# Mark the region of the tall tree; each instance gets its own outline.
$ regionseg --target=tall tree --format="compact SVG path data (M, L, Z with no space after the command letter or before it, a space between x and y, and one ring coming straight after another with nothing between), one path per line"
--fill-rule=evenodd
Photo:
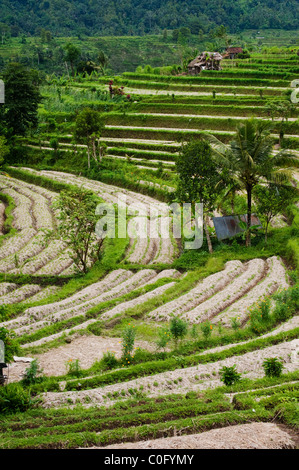
M84 108L77 116L75 123L74 137L76 142L85 144L87 146L88 160L88 168L90 168L90 155L92 155L97 164L102 158L104 150L104 146L100 144L100 139L101 133L104 128L104 121L102 116L99 112L94 110L90 108Z
M4 162L4 158L9 152L9 148L7 144L6 146L6 141L5 137L1 136L0 137L0 167Z
M102 74L105 75L107 70L107 68L109 64L109 60L107 56L103 51L99 51L97 58L97 61L99 65L99 68Z
M81 51L78 47L71 43L68 43L65 47L65 61L70 64L72 73L72 76L74 76L74 71L75 73L74 67L76 63L79 59L81 55Z
M271 184L267 185L258 185L254 188L253 195L256 205L258 213L265 226L265 242L267 243L269 225L275 216L282 213L287 207L289 205L297 199L298 200L299 193L298 189L290 185L280 185Z
M86 273L91 265L95 262L100 259L103 242L103 238L98 238L96 234L96 224L98 220L96 213L96 209L98 201L94 194L81 188L66 190L61 192L55 207L59 210L59 225L57 230L57 234L50 232L49 237L57 236L63 240L70 249L70 255L79 270Z
M251 246L251 236L250 229L251 225L252 203L252 191L257 184L264 181L278 185L282 185L290 181L291 175L290 168L299 168L299 158L289 151L283 150L273 156L273 147L274 143L270 134L271 128L268 123L252 119L246 121L238 126L236 134L230 144L226 145L210 134L205 137L212 145L212 154L215 162L230 172L231 179L245 191L247 195L247 228L246 245Z
M211 156L211 147L207 142L195 140L183 145L180 153L177 159L176 166L179 179L177 191L177 196L180 202L199 203L203 203L203 210L204 218L203 222L207 240L209 251L213 252L207 221L208 213L214 209L218 193L215 188L221 184L222 176L217 165Z
M5 84L5 103L0 108L0 117L6 128L7 136L18 135L25 135L28 129L37 127L38 119L37 115L38 109L38 105L42 99L39 90L39 79L36 71L27 69L18 63L9 63L6 68L3 75L3 80Z

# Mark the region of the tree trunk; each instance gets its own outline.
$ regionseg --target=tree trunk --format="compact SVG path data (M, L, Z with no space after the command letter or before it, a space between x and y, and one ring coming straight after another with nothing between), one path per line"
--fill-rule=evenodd
M212 253L213 251L213 249L211 241L210 236L207 225L207 216L205 215L203 219L203 222L206 235L208 245L209 253Z
M70 79L70 76L68 66L66 61L65 64L68 76L68 79Z
M251 221L252 201L252 187L253 186L249 185L247 187L247 226L246 243L246 247L251 246L251 234L250 230L251 226Z
M88 147L87 147L88 161L88 169L90 169L90 152Z
M265 243L267 246L267 241L268 231L269 221L266 222L265 235Z
M97 162L96 146L95 145L95 138L92 138L92 143L93 153L93 157L96 162Z
M232 216L234 213L234 198L235 200L234 195L232 192L231 199L231 204Z
M279 147L283 146L282 145L282 143L284 135L284 131L282 129L279 134Z

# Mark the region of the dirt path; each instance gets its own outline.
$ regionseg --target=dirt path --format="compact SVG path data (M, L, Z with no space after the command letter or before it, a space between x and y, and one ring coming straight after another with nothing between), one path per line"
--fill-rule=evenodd
M121 356L121 338L113 338L90 335L87 336L79 336L72 339L71 343L63 345L42 354L32 355L28 357L36 358L43 369L46 376L57 376L65 374L67 370L66 363L70 360L79 359L81 368L84 369L91 367L94 362L101 359L104 353L108 351L114 351L117 357ZM29 365L29 363L19 362L13 362L9 368L9 382L17 381L21 379L25 370ZM137 341L134 346L153 351L153 347L150 343L143 341ZM27 357L26 352L23 353Z
M212 430L198 434L179 436L143 441L118 444L108 446L104 449L293 449L298 448L298 439L285 427L272 423L261 423L257 422L248 424L238 425Z
M210 119L214 118L227 120L229 119L238 120L248 120L248 116L222 115L215 115L207 114L209 115L199 114L188 114L182 113L178 114L174 113L156 113L150 112L152 113L146 113L149 117L157 116L172 117L170 116L181 118L179 117L196 118L206 118ZM255 116L256 119L269 121L269 117L261 116ZM141 116L145 114L143 113L139 113L135 112L137 113L127 113L128 116ZM296 118L288 118L288 121L293 122L294 122L298 120L297 116ZM275 122L279 122L284 118L276 118Z

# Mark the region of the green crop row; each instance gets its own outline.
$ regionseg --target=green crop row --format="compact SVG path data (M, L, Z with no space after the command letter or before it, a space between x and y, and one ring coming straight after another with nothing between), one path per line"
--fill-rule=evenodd
M140 112L154 113L192 114L218 116L216 115L227 116L252 117L267 116L269 115L264 102L262 106L244 106L240 105L236 106L228 101L226 105L218 105L218 100L216 100L210 105L185 104L179 103L157 103L153 104L140 102L129 109L129 113L137 111ZM296 108L292 113L290 117L294 117L298 116L299 112Z
M53 334L69 329L86 321L92 318L96 318L106 311L112 308L121 302L125 302L139 297L163 285L168 282L173 282L173 279L164 278L166 279L161 279L155 283L150 284L138 289L136 289L128 293L114 299L101 302L97 305L86 312L85 315L81 315L65 320L58 321L47 326L33 333L24 334L20 339L20 344L30 343Z
M107 409L105 405L98 407L94 407L90 406L86 408L81 406L67 409L63 408L34 408L24 413L17 413L10 416L4 421L0 423L0 431L13 431L24 430L28 428L33 429L43 425L50 427L58 425L62 422L66 424L78 423L85 419L94 418L99 419L103 417L111 417L127 415L129 411L149 413L177 405L190 405L199 401L202 405L220 400L223 402L227 401L223 394L230 393L234 393L238 396L242 395L242 392L250 393L253 397L266 396L287 391L298 390L299 371L284 374L279 377L264 377L260 379L252 379L244 378L233 385L220 387L202 392L190 391L186 395L174 394L152 397L145 396L142 387L128 390L124 395L123 390L119 392L108 393L107 397L116 399L115 403Z
M177 419L181 419L198 416L204 416L213 413L219 413L232 410L232 405L223 400L216 400L211 403L202 403L198 400L187 404L168 404L164 403L164 408L160 406L158 410L153 409L148 412L141 410L129 410L126 414L114 416L103 416L99 418L91 417L87 420L80 421L76 423L65 424L61 418L60 423L53 426L42 425L38 428L19 431L5 431L5 439L18 439L36 437L41 437L45 435L52 436L60 435L71 433L100 432L106 430L111 430L122 427L122 428L162 422Z
M211 269L207 273L208 267L203 267L200 272L190 273L183 279L177 282L176 286L170 288L160 297L149 301L139 306L123 310L122 314L118 315L117 319L120 323L123 317L127 318L131 317L135 319L177 297L182 293L186 293L192 286L200 273L200 279L211 273ZM255 329L249 324L246 328L232 333L223 332L220 336L214 336L208 340L204 339L189 341L180 346L176 353L180 356L187 356L213 347L237 343L250 340L255 339L257 334ZM164 360L172 357L173 352L151 352L138 350L135 355L133 364ZM297 307L292 299L296 298L297 287L291 287L288 291L278 295L276 300L282 304L289 306L288 317L292 316L296 312ZM100 314L114 305L118 301L112 300L103 303L89 310L84 317L74 317L74 322L81 322L88 318L97 318ZM21 339L23 343L27 341L33 341L40 338L57 331L57 328L63 329L65 322L62 321L38 331ZM262 326L262 332L266 333L281 323L274 312ZM99 372L100 369L92 367L88 370L81 371L80 377L92 375ZM120 300L127 300L135 297L144 291L138 290L126 295ZM213 273L217 269L216 264L219 270L223 264L214 262L214 266ZM56 380L66 380L64 376ZM105 327L100 321L100 328Z
M186 85L170 83L171 84L166 83L135 80L122 80L122 85L130 87L134 89L164 90L183 92L187 92L212 93L216 90L216 93L248 95L257 95L261 92L265 95L281 95L281 89L268 88L264 85L260 87L256 86L249 86L244 83L236 85L232 84L230 79L227 79L227 85L218 82L212 86L208 86L207 84L197 85ZM288 82L285 86L289 86Z
M167 128L174 128L184 130L190 129L203 130L208 130L235 131L237 125L243 121L237 118L227 118L227 119L216 117L194 117L190 118L186 116L182 116L146 114L134 114L132 113L124 115L120 113L113 113L105 114L106 125L119 126L131 126ZM285 134L298 134L298 122L291 122L284 122L283 127ZM275 121L271 123L273 133L274 132L280 133L281 123L276 121Z
M276 73L299 74L299 68L296 63L290 64L283 63L283 72L281 72L282 67L280 63L275 64L255 63L245 63L237 62L235 65L231 64L226 64L222 71L230 70L234 70L234 68L239 69L240 72L245 69L253 72L257 72L264 73L264 72L269 73L278 74Z
M289 341L296 338L299 333L299 328L285 332L273 336L254 340L242 345L235 346L217 353L197 354L186 357L174 358L170 358L163 361L156 361L135 365L131 367L104 374L88 379L82 379L77 381L67 382L65 390L82 390L99 387L110 384L128 381L142 377L161 373L166 371L195 366L195 365L218 361L230 357L237 355L241 355L257 349L265 348L272 345L285 341Z
M79 408L68 409L67 413L58 408L56 409L44 409L42 408L32 409L22 421L18 419L18 415L11 416L8 422L0 422L0 433L6 431L22 431L28 428L33 429L43 426L50 428L62 424L66 425L79 423L86 419L96 419L121 417L129 414L129 412L140 413L146 413L155 412L179 405L184 406L199 404L199 398L201 398L200 402L203 406L207 403L211 403L210 394L207 394L209 398L202 398L200 393L195 392L187 393L187 395L178 395L180 394L166 395L159 398L143 396L142 390L139 390L139 394L131 394L130 398L125 397L120 393L122 400L107 408L105 406L97 407ZM219 400L219 393L213 393L213 399ZM142 401L139 401L140 394L142 394Z
M38 186L41 186L58 193L62 190L66 190L71 188L76 189L76 187L69 184L64 183L44 176L35 174L21 169L9 166L11 167L6 168L10 175L16 178Z
M120 139L125 138L131 138L136 139L176 141L177 142L189 141L191 139L200 139L208 132L200 131L195 131L185 130L175 131L168 128L162 129L133 128L127 129L115 126L116 127L110 128L106 127L103 132L103 137L111 137ZM299 138L288 137L284 137L282 145L285 148L299 149ZM223 143L229 143L233 136L233 132L220 132L214 129L213 134L217 136ZM278 143L278 138L276 138L274 143Z
M132 388L132 398L124 401L118 401L110 407L76 407L72 409L63 408L57 409L34 408L25 412L5 416L5 420L0 424L1 448L71 448L107 445L120 442L145 440L171 436L179 433L180 435L197 433L230 425L262 421L269 422L275 419L292 427L296 431L299 425L297 400L298 400L298 371L275 378L265 378L254 380L244 379L232 386L223 386L216 389L199 392L189 392L185 395L169 395L147 398L140 388L136 394ZM246 393L237 393L230 404L225 394L246 391ZM112 394L115 400L117 395Z
M180 144L172 145L173 144L161 143L162 144L147 142L126 142L122 140L115 140L111 141L106 139L102 136L101 142L105 143L109 149L109 153L111 148L126 149L130 150L135 149L140 149L140 151L144 150L161 152L161 157L164 153L168 154L170 159L171 153L177 153L180 149ZM42 142L49 142L53 138L57 139L61 144L67 143L70 144L72 140L72 135L49 134L45 133L45 134L40 135L40 142L35 139L29 138L20 139L21 142L26 145L33 145L38 147L44 143ZM69 150L73 151L72 147L73 146L69 145ZM172 159L176 158L173 155Z
M175 95L173 92L172 94L162 95L140 95L137 105L146 103L147 104L159 103L172 104L201 105L211 106L215 105L232 106L252 106L261 107L265 105L266 99L273 101L281 99L275 96L267 96L267 98L260 98L252 96L248 96L244 95L235 97L233 96L227 96L223 95L221 96L216 93L215 98L213 98L213 95L209 96L201 95L197 96L179 95Z
M233 425L255 421L269 421L276 416L276 409L267 411L260 406L256 411L249 410L236 412L236 410L219 413L212 413L211 415L191 417L143 425L104 430L100 433L89 431L83 433L79 432L70 432L66 434L49 435L47 434L40 436L17 438L6 438L5 433L1 437L1 441L0 448L8 448L53 449L72 448L96 446L104 446L109 444L133 441L153 439L172 436L179 432L190 433L194 434L218 427ZM281 408L281 420L283 417L283 411Z
M203 70L200 75L210 77L210 76L214 77L218 76L226 78L227 77L235 78L237 77L244 78L242 77L255 78L265 78L269 80L278 80L276 79L288 80L290 81L296 78L296 74L299 69L295 69L295 72L285 71L278 70L274 71L273 70L269 71L266 70L256 71L248 69L238 70L238 68L226 68L220 71L210 70Z
M161 152L159 153L157 152L153 153L149 151L137 150L133 149L129 149L125 147L121 148L117 147L109 148L109 150L108 151L110 155L131 156L137 158L151 160L156 160L174 161L176 160L176 156L174 154Z
M240 85L243 86L255 86L286 87L290 85L289 80L277 80L248 78L233 78L222 76L222 72L220 71L217 77L213 78L207 77L201 74L197 76L165 76L149 74L140 74L132 72L124 72L122 76L124 79L148 81L153 82L158 81L159 85L166 82L170 85L179 83L189 85L197 84L198 85L202 84L207 85L222 85L226 84L232 86Z

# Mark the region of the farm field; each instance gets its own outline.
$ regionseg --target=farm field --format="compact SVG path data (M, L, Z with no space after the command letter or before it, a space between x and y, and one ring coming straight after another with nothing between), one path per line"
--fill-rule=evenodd
M293 90L290 83L298 77L299 57L284 58L283 66L278 55L252 54L251 59L223 61L222 71L205 70L197 77L128 71L117 76L79 75L70 78L49 76L41 88L43 99L38 112L38 131L16 139L16 151L0 172L0 326L19 347L9 362L7 384L0 388L0 449L54 449L59 448L152 449L243 448L296 449L299 445L298 391L299 363L299 244L299 197L283 207L269 224L268 241L263 230L255 230L251 246L245 246L246 238L217 240L212 217L246 213L245 191L239 188L233 200L221 193L207 220L213 251L211 252L205 235L201 249L186 250L184 240L173 235L175 220L167 204L176 201L179 178L177 164L184 145L190 141L201 142L207 135L217 137L221 145L230 143L238 126L254 118L255 122L271 124L272 156L284 149L295 160L299 154L299 106L294 105L287 116L272 114L274 105L288 98ZM65 239L48 236L57 233L64 221L57 203L63 192L70 191L90 191L99 205L105 203L116 208L121 199L128 213L126 237L105 238L100 258L94 263L90 257L87 272L79 272L74 253ZM98 163L87 158L87 144L74 139L77 114L87 107L100 113L105 123L98 143L105 150ZM265 364L270 359L282 363L282 374L267 375ZM225 368L240 376L230 383L223 382ZM298 168L289 171L292 188L298 188ZM185 325L179 333L174 333L173 318ZM37 364L42 368L31 378L27 371ZM109 82L124 92L110 95ZM143 229L135 222L135 210L141 214ZM252 213L258 212L260 206L253 196Z

